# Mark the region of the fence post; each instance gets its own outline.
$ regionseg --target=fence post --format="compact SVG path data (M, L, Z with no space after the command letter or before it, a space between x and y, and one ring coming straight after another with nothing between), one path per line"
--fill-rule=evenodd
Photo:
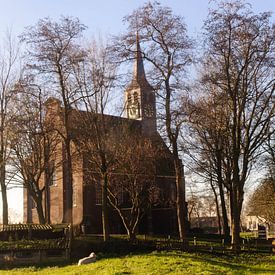
M223 237L221 241L222 241L222 252L225 253L225 239Z

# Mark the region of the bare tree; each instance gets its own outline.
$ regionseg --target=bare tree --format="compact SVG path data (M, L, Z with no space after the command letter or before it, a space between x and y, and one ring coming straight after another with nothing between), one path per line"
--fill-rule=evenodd
M48 211L49 207L47 203L43 204L43 195L46 203L47 199L47 193L54 171L51 162L54 161L55 155L55 150L57 145L60 140L56 131L53 130L52 125L48 124L44 121L44 103L45 99L42 94L41 90L38 86L34 86L29 83L24 83L22 82L17 85L17 95L14 103L18 111L13 117L12 125L13 131L13 137L11 141L12 147L12 159L11 164L17 173L17 180L23 182L23 186L27 191L27 196L30 196L35 204L37 212L39 223L43 224L47 222L50 223L49 213ZM55 170L59 163L55 162Z
M196 227L200 228L200 218L201 214L200 211L203 206L202 207L202 203L200 199L200 198L192 193L188 200L188 219L190 223L190 225L192 224L192 220L193 218L197 218L197 222Z
M102 226L104 241L109 240L108 206L108 197L109 174L114 165L116 153L115 147L114 147L117 128L116 121L113 121L113 117L106 115L108 104L112 95L111 94L115 85L116 75L116 66L110 62L107 48L104 44L94 40L87 50L87 58L83 60L81 66L75 67L75 73L79 84L82 88L80 94L79 107L86 112L79 111L76 116L80 123L77 128L79 132L83 133L85 139L81 138L78 145L82 152L88 156L89 167L95 174L100 175L100 181L102 189ZM86 171L89 173L92 171Z
M128 235L130 241L134 240L136 236L138 226L142 218L146 213L148 209L153 203L157 203L158 188L155 183L155 179L156 169L155 165L157 158L158 148L152 144L152 142L138 134L132 132L127 128L120 132L121 138L117 137L120 142L117 146L118 150L116 156L117 163L116 172L112 173L109 187L108 198L110 203L118 213L121 218Z
M253 215L261 217L265 219L266 219L267 223L274 223L275 221L275 182L274 178L265 178L261 183L256 189L253 193L249 200L248 205L249 212Z
M37 24L26 29L22 36L22 40L27 44L28 68L39 74L42 83L45 86L62 100L64 111L63 120L64 130L59 132L63 139L65 150L65 158L66 160L64 164L66 173L64 174L65 190L65 207L64 222L72 223L72 170L71 142L72 138L69 130L70 120L70 114L72 105L78 98L78 94L81 89L74 73L75 67L82 63L85 54L80 46L79 41L82 33L85 29L84 25L80 23L78 19L67 17L61 17L59 23L47 18L39 20Z
M218 217L219 217L219 206L221 206L221 210L223 222L223 231L226 241L230 241L230 233L225 196L225 189L227 185L228 170L230 169L227 164L227 151L228 145L227 134L227 114L225 106L224 98L220 96L210 87L203 83L200 87L200 91L205 93L205 95L200 97L194 102L189 101L189 109L190 132L189 139L185 138L185 140L188 144L189 149L188 151L191 159L192 167L195 173L205 181L205 183L210 183L211 188L215 197Z
M115 46L115 50L120 54L120 58L129 59L133 58L135 51L134 47L135 41L135 35L137 31L144 50L141 53L143 57L150 65L149 77L158 92L159 98L163 107L160 117L161 122L163 122L165 130L165 135L169 144L173 156L176 178L176 198L178 228L180 239L184 241L186 237L187 227L187 206L185 200L185 186L182 161L181 161L178 143L180 133L184 120L184 116L177 105L178 99L184 95L184 88L183 83L184 75L187 65L191 63L191 57L190 50L192 46L187 34L186 27L181 17L173 14L170 8L161 6L158 2L151 3L149 2L125 18L125 22L128 23L128 32L120 38L120 42Z
M270 23L270 13L264 13L256 15L241 1L222 2L217 9L210 12L204 26L206 33L204 62L208 67L204 80L214 86L217 93L224 98L226 112L228 116L225 125L227 132L228 145L227 150L228 166L231 173L227 179L230 199L232 238L232 244L237 253L240 249L240 217L243 203L245 183L253 165L257 158L262 152L261 147L268 135L268 131L274 112L274 90L275 86L274 71L274 51L275 41L274 28Z
M13 89L16 82L19 78L19 67L17 62L19 58L19 48L18 44L12 37L11 33L8 31L6 38L3 42L1 49L0 58L0 181L2 200L2 212L3 224L8 224L8 211L7 188L7 165L9 156L10 148L9 149L10 133L11 128L10 125L10 120L12 112L11 108L12 102Z

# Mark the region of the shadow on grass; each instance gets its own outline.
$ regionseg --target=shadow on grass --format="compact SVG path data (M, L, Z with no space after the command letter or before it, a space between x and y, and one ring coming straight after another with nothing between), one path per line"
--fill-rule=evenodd
M2 270L6 270L20 268L29 268L40 269L50 267L64 267L73 264L73 262L69 261L59 261L55 262L53 261L51 262L36 263L22 264L17 264L1 263L0 266L0 271Z
M178 252L174 252L166 252L165 254L161 252L158 254L155 253L150 255L159 257L176 256L180 258L187 258L191 260L189 261L193 261L200 262L205 267L205 271L213 271L213 267L230 269L232 271L238 272L238 274L242 274L244 272L249 271L253 274L266 273L271 274L269 273L275 274L275 265L274 260L271 259L272 256L261 255L257 254L258 255L245 254L238 257L230 255L221 255L217 256L213 254L209 253L202 253ZM262 268L256 264L271 264L271 262L274 266L274 268ZM210 264L210 266L207 265Z
M181 261L178 263L181 263L188 265L188 260L192 263L197 264L205 271L213 272L213 270L224 270L224 272L232 271L238 274L242 274L248 271L252 274L263 274L268 273L275 274L274 256L247 254L243 254L238 257L227 254L218 256L212 253L201 253L173 251L164 251L160 252L156 251L139 251L129 252L126 251L118 253L97 253L97 257L98 261L106 259L122 258L134 256L139 256L148 258L152 257L175 257ZM0 265L0 270L7 270L17 268L29 268L33 271L38 271L43 268L52 267L62 268L71 265L76 265L79 259L77 256L70 261L58 262L51 262L38 264L16 265L15 264L11 265L5 264ZM132 274L126 271L119 274ZM260 265L266 265L266 268L265 268Z

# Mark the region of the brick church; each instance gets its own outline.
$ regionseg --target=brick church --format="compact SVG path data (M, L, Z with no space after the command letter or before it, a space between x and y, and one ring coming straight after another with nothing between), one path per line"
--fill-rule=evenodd
M163 233L170 234L176 231L177 226L176 222L175 197L175 182L173 162L170 152L165 143L157 131L156 114L156 100L155 93L146 78L139 42L137 38L137 47L132 80L130 84L125 90L125 118L108 115L103 115L111 129L119 130L126 127L133 128L135 132L144 137L151 140L152 144L160 149L162 157L155 162L154 184L159 187L157 196L163 197L158 203L152 204L140 222L138 230L141 233ZM73 225L78 226L85 225L87 232L98 234L102 233L101 206L101 185L95 181L96 177L90 178L87 175L93 172L86 155L77 149L79 141L83 136L80 129L84 127L77 114L77 110L72 109L70 115L71 135L74 137L72 141L72 150L76 152L73 156L72 167L73 174L72 215ZM65 196L66 179L63 166L60 165L55 168L51 184L45 188L43 205L47 210L48 220L53 224L63 223L66 209ZM49 98L46 104L46 118L50 119L53 123L56 129L62 128L62 112L64 112L60 101L54 98ZM24 190L24 222L31 223L38 223L38 219L35 206L32 199L26 190ZM123 225L119 216L113 208L109 207L109 219L110 233L125 233ZM64 146L61 141L56 147L56 157L55 163L62 163ZM81 116L87 116L87 112L81 111ZM43 187L44 182L40 181Z

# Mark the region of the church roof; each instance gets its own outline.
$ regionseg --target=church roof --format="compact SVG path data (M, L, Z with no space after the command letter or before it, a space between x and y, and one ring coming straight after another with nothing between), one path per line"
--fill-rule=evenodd
M105 124L107 132L111 132L114 130L119 130L127 129L133 131L140 134L142 131L142 121L134 120L116 116L104 114L103 115L85 111L80 111L75 109L71 109L69 117L69 127L73 138L79 138L85 136L85 133L83 136L83 132L88 133L89 131L93 131L96 124Z
M103 140L113 143L114 147L116 143L114 138L118 138L122 141L128 137L134 137L143 138L151 140L154 149L164 161L158 160L158 166L162 168L158 174L173 175L173 167L168 166L172 163L171 154L163 139L161 137L157 131L156 131L154 135L149 135L143 128L143 121L131 119L121 117L104 114L99 114L92 112L78 110L72 108L69 112L69 120L68 131L71 138L76 146L86 143L91 139L98 138L97 134L99 134ZM47 103L46 117L51 122L49 126L58 129L64 129L64 107L62 107L60 101L51 99ZM54 104L54 108L50 106ZM95 134L97 130L99 133Z

